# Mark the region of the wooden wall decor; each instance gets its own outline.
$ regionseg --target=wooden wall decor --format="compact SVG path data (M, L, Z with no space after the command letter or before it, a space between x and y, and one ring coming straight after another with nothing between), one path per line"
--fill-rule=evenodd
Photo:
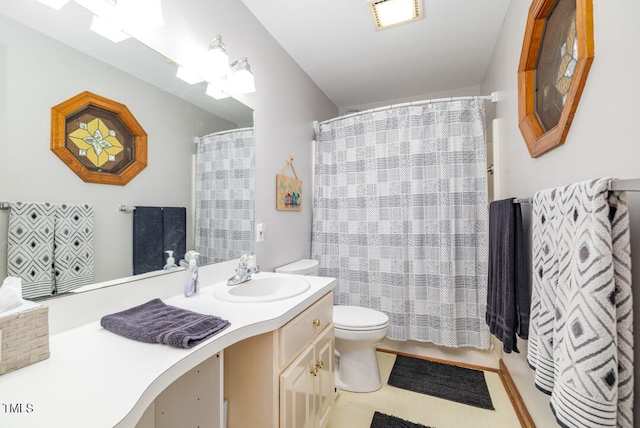
M51 150L85 182L118 185L125 185L147 166L147 134L125 105L85 91L51 108Z
M294 153L285 163L279 174L276 175L276 210L287 211L302 211L302 181L298 179L297 175L293 166ZM288 167L291 167L294 177L285 176L284 173Z
M593 7L592 0L534 0L530 6L518 72L518 114L519 126L531 156L535 158L564 143L581 96L594 55L593 16Z

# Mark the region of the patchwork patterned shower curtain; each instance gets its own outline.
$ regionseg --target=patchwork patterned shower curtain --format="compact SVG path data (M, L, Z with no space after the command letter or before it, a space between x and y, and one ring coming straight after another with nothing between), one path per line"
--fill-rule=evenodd
M397 340L418 340L449 347L470 346L488 350L491 341L485 319L487 293L487 229L488 211L483 100L473 99L394 108L337 119L316 125L316 146L312 246L312 257L319 260L320 275L338 278L339 284L335 290L335 304L361 306L383 311L390 316L389 338Z
M195 250L200 253L199 261L201 265L239 258L249 248L253 248L254 194L255 189L254 128L243 128L235 130L211 134L201 138L198 144L196 166Z

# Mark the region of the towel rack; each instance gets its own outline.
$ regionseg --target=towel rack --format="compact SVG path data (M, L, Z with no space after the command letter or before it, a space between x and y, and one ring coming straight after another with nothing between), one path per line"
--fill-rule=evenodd
M609 182L608 189L610 191L619 191L636 192L640 192L640 179L613 179ZM534 198L528 197L522 198L515 198L512 203L532 203Z
M6 210L10 209L10 203L8 202L0 202L0 210Z
M125 204L121 204L118 206L118 210L122 212L130 212L135 210L135 207L129 206Z
M614 179L609 182L608 190L615 191L621 191L640 192L640 179Z
M525 203L529 204L533 203L533 198L529 197L524 197L522 198L515 198L513 201L513 203Z

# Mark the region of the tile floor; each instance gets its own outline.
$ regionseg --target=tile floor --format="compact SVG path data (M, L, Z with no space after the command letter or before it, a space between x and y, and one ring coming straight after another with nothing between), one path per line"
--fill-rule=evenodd
M412 422L435 428L519 428L520 424L498 374L494 372L485 372L485 376L495 410L482 409L392 387L386 384L393 366L396 355L378 351L378 357L383 385L380 390L370 393L352 393L340 390L328 428L369 428L375 411L399 417Z

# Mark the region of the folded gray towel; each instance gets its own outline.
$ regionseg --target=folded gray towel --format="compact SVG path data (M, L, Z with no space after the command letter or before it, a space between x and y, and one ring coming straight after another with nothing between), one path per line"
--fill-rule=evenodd
M160 299L154 299L146 303L117 313L104 316L101 320L102 327L112 332L125 337L147 343L159 343L178 348L191 348L228 327L230 322L216 316L201 314L173 306L167 305Z

